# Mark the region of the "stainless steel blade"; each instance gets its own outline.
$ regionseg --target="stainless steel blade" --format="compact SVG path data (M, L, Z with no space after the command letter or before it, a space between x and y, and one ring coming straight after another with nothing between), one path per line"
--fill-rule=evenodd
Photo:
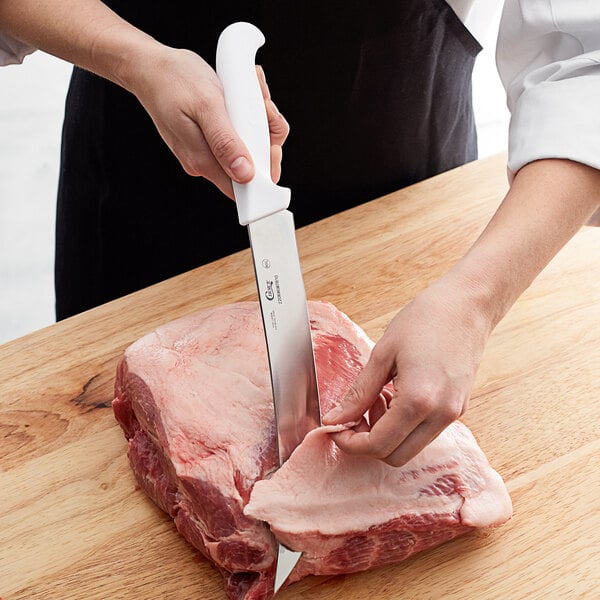
M320 409L308 311L297 249L293 216L287 209L290 201L290 190L277 185L271 181L270 136L264 100L254 65L256 50L266 41L261 32L250 23L233 23L222 32L217 48L216 67L223 86L227 109L233 125L252 155L256 171L255 177L247 184L233 183L239 221L248 227L269 358L277 432L277 441L280 466L284 463L310 430L320 425ZM301 555L279 544L275 586L275 593L288 577Z
M315 366L306 297L297 249L293 217L290 211L284 210L249 224L248 228L269 358L278 441L279 465L283 464L309 431L320 425L320 410Z
M278 546L278 558L274 588L274 594L278 591L286 580L300 558L302 554L301 552L296 552L289 549L281 543Z

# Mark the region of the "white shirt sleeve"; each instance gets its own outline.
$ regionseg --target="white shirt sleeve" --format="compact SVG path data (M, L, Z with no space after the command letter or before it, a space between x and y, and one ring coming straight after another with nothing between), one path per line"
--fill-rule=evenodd
M511 112L508 167L511 178L524 165L537 159L550 158L566 158L600 169L600 2L596 0L506 0L501 20L496 55L498 69L507 93L508 106Z
M37 49L4 33L0 32L0 66L5 66L11 64L21 64L26 55L30 54Z

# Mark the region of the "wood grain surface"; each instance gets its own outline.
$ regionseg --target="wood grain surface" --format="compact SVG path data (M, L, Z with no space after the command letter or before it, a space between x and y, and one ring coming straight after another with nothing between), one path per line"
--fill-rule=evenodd
M126 599L147 600L224 600L220 574L178 535L172 522L137 489L126 458L126 442L110 410L116 364L126 346L159 325L180 316L215 305L256 298L249 251L244 251L39 331L0 347L0 597L4 600ZM503 475L514 502L514 519L497 530L474 532L399 564L364 573L330 578L309 577L279 594L281 600L519 599L600 598L600 276L600 229L584 227L534 282L496 329L487 347L464 422L472 429L493 466ZM332 301L377 340L396 311L461 257L483 228L506 192L505 155L478 161L299 230L298 239L308 297Z

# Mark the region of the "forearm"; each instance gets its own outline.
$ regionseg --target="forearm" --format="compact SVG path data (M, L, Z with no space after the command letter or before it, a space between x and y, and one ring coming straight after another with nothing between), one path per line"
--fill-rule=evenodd
M94 0L0 0L0 29L19 39L47 52L93 72L129 89L131 85L133 56L146 56L162 46L148 35L127 23L100 1Z
M600 171L573 161L549 159L530 163L519 171L510 189L493 218L470 250L447 275L452 278L456 277L473 295L487 316L492 329L505 314L516 300L557 253L586 222L600 205Z

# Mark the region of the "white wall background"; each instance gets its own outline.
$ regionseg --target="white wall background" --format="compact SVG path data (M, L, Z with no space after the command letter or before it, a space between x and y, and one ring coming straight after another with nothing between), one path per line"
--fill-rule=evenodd
M54 322L53 260L54 254L54 215L58 173L60 138L65 95L71 68L67 63L37 51L25 59L23 65L0 67L0 343L14 338Z
M54 322L53 262L54 255L54 215L59 163L60 136L66 90L71 69L69 64L38 51L26 58L23 65L0 68L0 343L16 338ZM503 90L496 72L494 61L496 22L483 42L484 49L477 59L474 76L474 98L479 140L479 154L480 158L505 150L508 117Z

